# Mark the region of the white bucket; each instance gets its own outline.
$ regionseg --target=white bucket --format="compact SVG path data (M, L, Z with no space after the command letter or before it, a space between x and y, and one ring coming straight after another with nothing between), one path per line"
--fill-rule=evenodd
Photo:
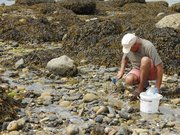
M160 99L162 99L163 96L157 93L156 94L152 96L148 96L146 92L142 92L141 94L140 92L140 111L147 113L154 113L158 112L159 103Z

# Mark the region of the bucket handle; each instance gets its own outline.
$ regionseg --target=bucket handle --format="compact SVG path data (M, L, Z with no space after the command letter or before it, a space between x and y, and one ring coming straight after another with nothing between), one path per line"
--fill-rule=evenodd
M143 99L140 99L140 101L151 102L153 102L148 100Z

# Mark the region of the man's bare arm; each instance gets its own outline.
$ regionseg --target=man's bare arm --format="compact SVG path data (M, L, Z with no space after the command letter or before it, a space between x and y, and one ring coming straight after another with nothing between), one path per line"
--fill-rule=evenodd
M124 73L125 68L128 62L128 58L127 58L126 54L123 54L123 56L121 62L121 67L119 72L118 73L117 78L120 79L121 79Z
M156 86L158 89L159 91L161 86L163 74L163 67L162 62L160 65L159 63L156 67L157 71L157 79Z

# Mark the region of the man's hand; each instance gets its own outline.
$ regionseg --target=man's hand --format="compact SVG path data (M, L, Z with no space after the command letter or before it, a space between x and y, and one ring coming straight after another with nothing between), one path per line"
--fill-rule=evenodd
M117 79L121 79L122 78L124 73L121 71L119 71L117 75Z

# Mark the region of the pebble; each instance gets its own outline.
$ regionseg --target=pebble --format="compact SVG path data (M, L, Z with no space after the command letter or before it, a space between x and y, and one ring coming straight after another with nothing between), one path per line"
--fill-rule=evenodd
M119 113L120 117L121 117L127 120L131 119L131 115L124 111L120 111Z
M63 101L59 103L60 106L65 107L69 107L71 103L72 102L67 101Z
M39 96L37 100L38 104L41 104L48 105L52 103L52 97L50 93L48 92L43 92L40 97Z
M19 135L21 134L17 131L13 131L9 132L9 135Z
M107 71L112 72L116 72L120 69L117 67L110 67L112 68L107 68Z
M174 98L176 99L171 99L171 102L176 105L179 104L180 104L180 98Z
M98 115L95 119L96 122L100 123L104 122L103 121L104 116L102 115Z
M18 42L12 42L12 47L18 47L19 46Z
M90 102L95 100L99 98L94 94L90 93L89 93L87 94L83 97L83 101L86 102Z
M18 129L18 125L17 121L12 121L8 124L7 129L9 131L13 131Z
M15 64L15 67L16 69L21 68L25 67L24 66L24 59L20 58L22 59L18 60Z
M9 124L9 122L3 122L2 126L1 130L2 128L2 131L7 129L7 127Z
M167 122L164 127L164 128L168 128L173 127L175 126L175 122Z
M106 116L103 118L103 122L109 124L112 120L112 118Z
M112 97L108 97L108 101L109 105L110 105L118 109L121 109L122 107L122 102L118 99Z
M100 106L95 106L94 108L93 106L93 111L96 112L100 109Z
M79 134L79 128L75 125L71 125L73 124L69 125L66 129L68 135L75 135Z
M103 113L107 113L108 112L108 108L105 106L100 106L100 107L96 113L98 115Z
M114 135L129 135L128 129L124 127L120 127L120 128L116 134Z
M120 124L119 120L115 118L116 119L114 119L108 124L110 125L113 126L111 125L115 126L119 124Z

